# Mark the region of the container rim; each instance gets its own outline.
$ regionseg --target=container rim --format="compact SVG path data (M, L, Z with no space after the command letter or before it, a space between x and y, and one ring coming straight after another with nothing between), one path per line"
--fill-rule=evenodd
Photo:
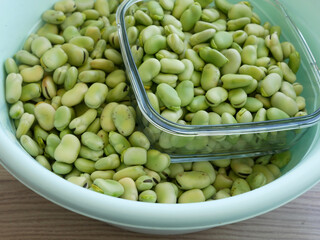
M183 136L197 136L220 135L243 134L269 132L290 130L310 127L315 124L320 120L320 107L312 113L305 116L278 120L272 120L260 122L214 125L183 125L167 120L154 110L148 98L142 82L141 80L131 52L125 25L125 15L130 6L135 3L142 1L150 1L148 0L124 0L117 10L116 15L116 19L118 30L120 46L123 59L130 82L139 108L144 117L151 123L162 131L173 134ZM320 73L313 55L305 39L300 31L294 23L281 3L277 0L268 0L274 3L288 20L290 26L299 38L299 40L302 44L306 53L306 56L316 78L318 90L320 91Z

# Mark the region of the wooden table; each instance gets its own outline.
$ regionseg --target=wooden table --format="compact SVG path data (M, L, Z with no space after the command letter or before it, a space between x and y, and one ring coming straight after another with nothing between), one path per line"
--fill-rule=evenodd
M118 239L122 240L131 239L151 239L155 240L166 239L181 239L190 240L194 239L233 240L256 240L260 239L275 240L283 239L298 240L316 240L320 239L320 184L297 199L284 206L264 215L245 221L192 234L173 236L157 236L145 235L126 231L92 219L76 214L58 206L41 197L27 188L15 179L0 166L0 240L55 240L59 239L68 240L75 240Z

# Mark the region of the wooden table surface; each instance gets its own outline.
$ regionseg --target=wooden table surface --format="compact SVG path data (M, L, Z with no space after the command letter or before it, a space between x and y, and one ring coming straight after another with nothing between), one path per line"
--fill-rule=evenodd
M273 240L285 239L296 240L316 240L320 239L320 184L295 200L280 208L255 218L241 222L204 231L190 234L173 236L157 236L145 235L126 231L92 219L79 215L54 204L43 198L32 191L15 179L0 166L0 240L43 240L55 240L59 239L68 240L75 240L118 239L122 240L131 239L137 239L141 240L148 239L158 240L167 239L181 239L190 240L194 239L233 240L256 240L260 239Z

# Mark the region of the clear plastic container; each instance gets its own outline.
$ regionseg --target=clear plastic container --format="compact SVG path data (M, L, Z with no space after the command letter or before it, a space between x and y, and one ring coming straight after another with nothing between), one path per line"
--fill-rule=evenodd
M308 115L301 117L297 117L279 120L245 123L217 125L183 125L175 123L166 119L154 110L150 103L132 56L126 32L126 28L124 18L128 9L131 5L141 1L133 0L123 1L117 12L117 21L119 29L119 36L121 49L123 58L131 84L136 105L138 122L142 131L148 136L154 148L166 152L170 154L173 162L188 161L199 161L226 158L232 158L256 156L284 151L294 146L309 129L312 126L318 122L320 118L320 75L314 58L308 46L301 33L295 25L280 2L276 0L250 0L255 13L259 15L262 23L268 21L273 25L279 25L282 30L280 42L289 41L295 46L301 57L301 65L297 75L297 82L301 83L304 87L302 95L306 100L306 108ZM235 3L240 2L233 0L229 2Z

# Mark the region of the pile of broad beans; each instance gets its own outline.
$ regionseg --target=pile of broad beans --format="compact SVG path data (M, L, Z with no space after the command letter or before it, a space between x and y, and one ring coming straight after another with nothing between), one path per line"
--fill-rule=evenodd
M215 7L208 5L213 1L201 0L161 0L150 1L130 6L125 19L128 37L133 57L153 108L165 118L180 124L203 125L231 124L257 122L303 116L307 115L305 98L300 95L303 89L302 85L296 81L296 74L300 65L300 56L291 42L280 42L281 30L280 26L272 26L268 21L263 25L249 2L243 1L236 4L231 4L225 0L215 0Z
M9 106L9 114L16 129L15 133L23 148L44 167L71 182L85 188L111 196L154 203L181 203L198 202L229 197L247 192L267 184L280 176L280 169L290 161L291 155L287 152L255 158L227 159L203 162L171 164L169 155L150 148L150 142L146 136L136 128L136 111L131 105L129 94L129 87L123 65L115 19L115 12L119 4L118 0L62 0L54 4L53 9L45 11L41 16L45 23L38 31L27 38L22 49L17 52L13 58L8 58L5 63L5 69L7 73L5 88L5 96Z

